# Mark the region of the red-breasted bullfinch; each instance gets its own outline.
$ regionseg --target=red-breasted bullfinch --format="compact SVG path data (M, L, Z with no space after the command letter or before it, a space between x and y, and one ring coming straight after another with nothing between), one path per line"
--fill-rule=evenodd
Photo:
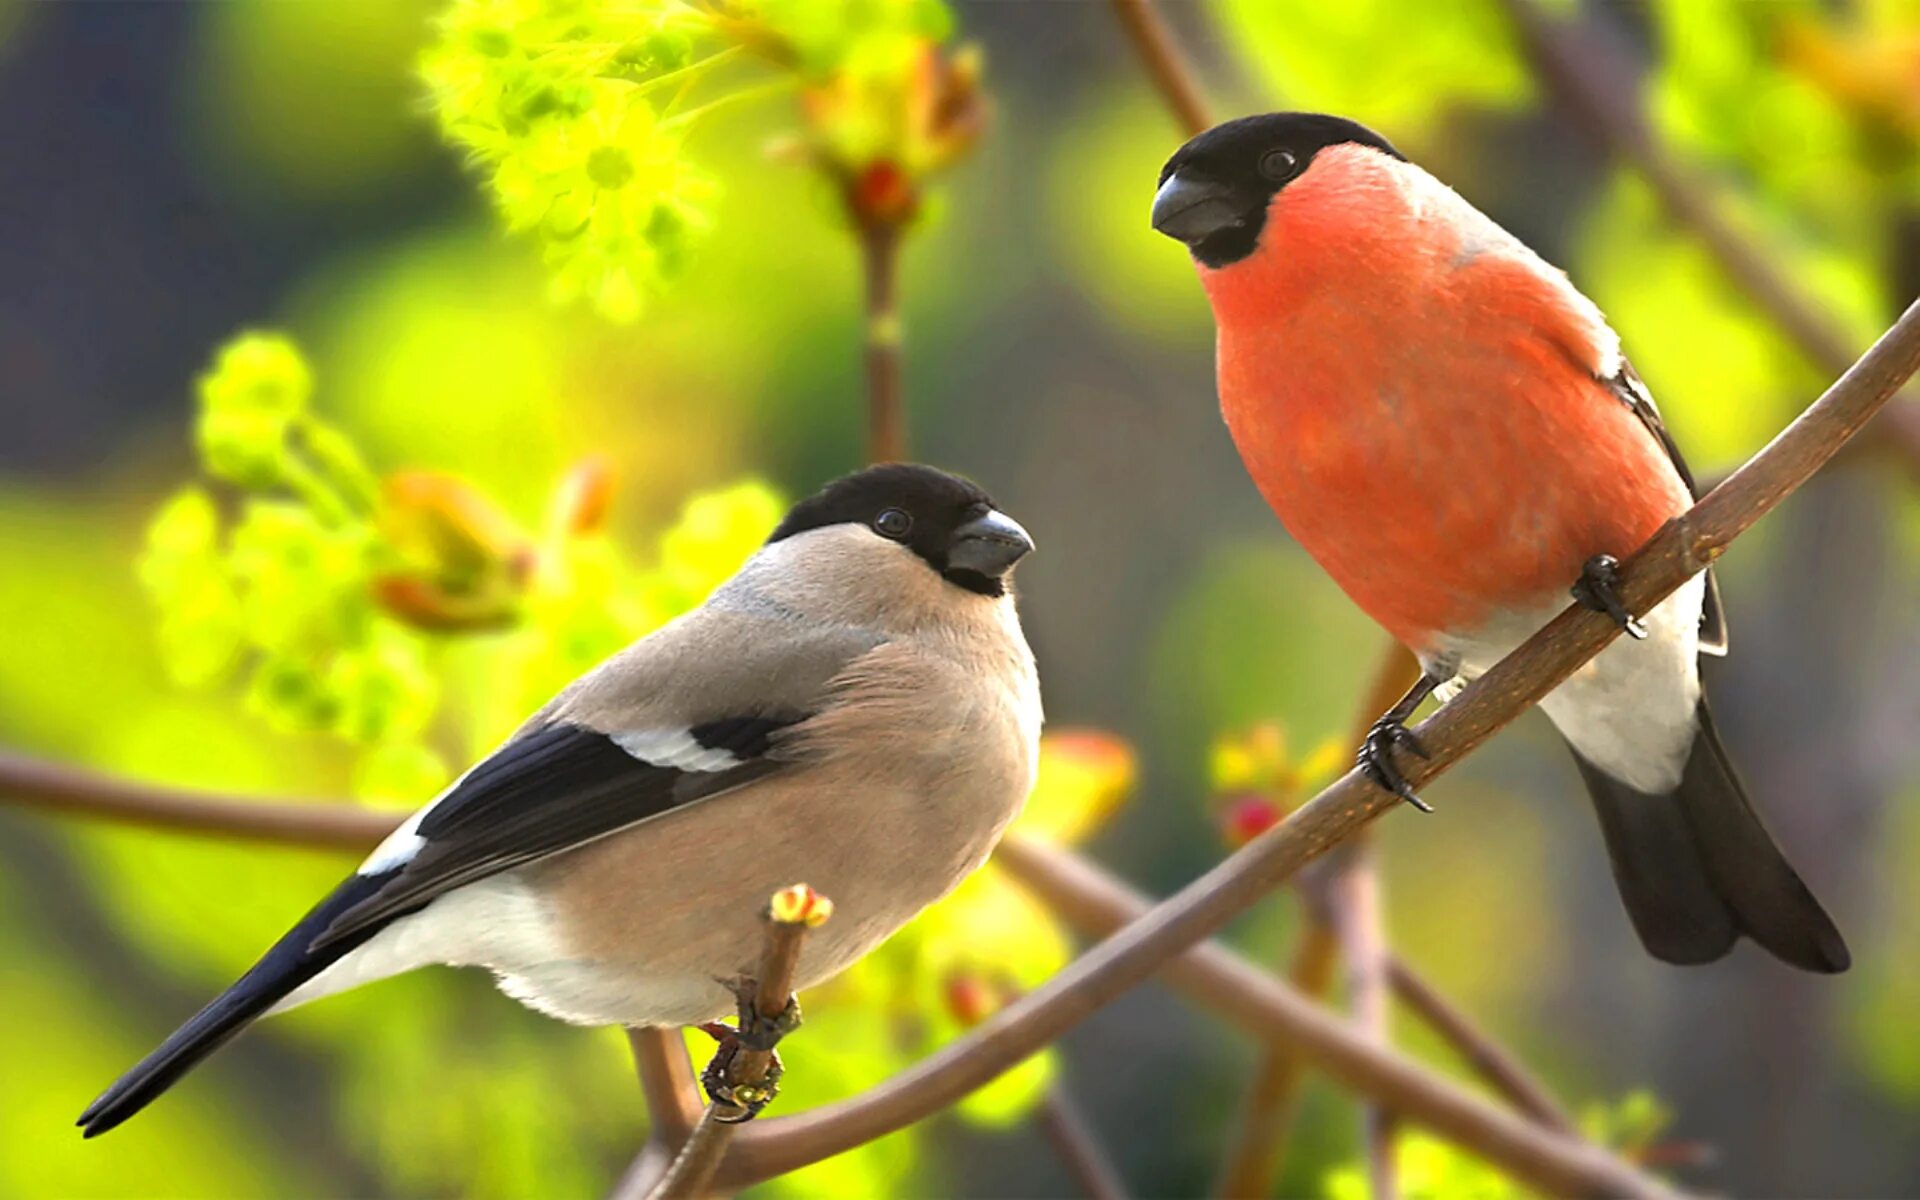
M802 989L843 970L979 866L1024 801L1034 779L1041 711L1035 668L1008 589L1011 570L1033 547L1026 532L969 482L924 466L884 465L841 479L792 509L762 548L700 607L629 647L574 683L404 825L230 987L98 1098L79 1119L89 1137L118 1126L259 1016L430 963L488 967L509 995L560 1020L592 1025L685 1025L713 1019L737 1003L721 980L754 973L762 950L761 915L775 890L804 880L835 901L835 917L805 939L795 980Z
M1336 116L1285 112L1230 121L1192 139L1165 164L1151 214L1155 228L1189 247L1217 321L1217 389L1231 435L1258 488L1291 533L1361 608L1418 656L1426 677L1365 739L1360 762L1379 783L1418 803L1392 762L1395 744L1419 752L1403 722L1428 693L1482 672L1559 612L1569 594L1615 617L1629 632L1541 703L1572 749L1598 814L1619 890L1641 940L1655 957L1679 964L1719 959L1742 934L1797 968L1836 973L1850 962L1842 937L1762 826L1731 767L1702 695L1697 655L1725 652L1720 606L1710 575L1696 578L1638 622L1620 606L1611 589L1613 566L1692 502L1692 479L1651 398L1599 310L1559 271L1368 128Z

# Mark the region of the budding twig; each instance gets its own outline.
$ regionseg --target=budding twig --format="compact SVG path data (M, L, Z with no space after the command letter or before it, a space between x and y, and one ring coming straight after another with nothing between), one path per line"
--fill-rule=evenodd
M1358 771L1350 771L1290 817L1067 967L1046 984L914 1067L851 1100L763 1124L741 1139L719 1177L731 1186L769 1177L888 1134L952 1103L1057 1038L1093 1011L1146 979L1356 830L1400 804ZM1920 366L1920 304L1915 304L1851 369L1774 441L1684 515L1670 522L1621 567L1617 591L1631 611L1642 615L1714 560L1725 547L1822 467ZM1322 1067L1348 1080L1387 1088L1397 1112L1491 1160L1524 1181L1553 1193L1662 1194L1665 1187L1604 1152L1513 1117L1416 1070L1401 1076L1396 1056L1354 1054L1344 1026L1328 1022ZM1542 698L1619 635L1616 624L1577 605L1568 609L1415 730L1433 757L1401 764L1412 786L1429 783ZM1278 1005L1277 982L1263 976L1244 983Z
M725 1058L723 1073L727 1098L714 1097L663 1177L647 1195L649 1200L688 1200L705 1195L730 1141L754 1111L731 1098L770 1093L775 1055L771 1048L744 1045L721 1048L715 1059ZM743 1001L743 1023L749 1010L770 1023L788 1014L802 944L808 931L824 923L832 915L832 902L802 882L774 894L765 919L766 938L757 979L746 985L752 989L750 1003Z

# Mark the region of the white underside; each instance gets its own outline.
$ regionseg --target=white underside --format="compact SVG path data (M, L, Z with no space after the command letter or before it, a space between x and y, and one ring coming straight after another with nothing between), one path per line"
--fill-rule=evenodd
M370 939L284 999L270 1011L281 1012L316 999L423 966L438 964L495 967L550 958L555 941L550 918L541 901L524 886L516 873L508 872L450 891L416 913L396 919Z
M1695 736L1697 707L1701 693L1698 669L1698 630L1705 589L1705 575L1696 575L1644 619L1649 635L1644 641L1621 636L1542 701L1541 707L1582 757L1637 790L1655 795L1669 792L1678 784ZM1431 671L1458 657L1457 687L1474 678L1511 651L1565 607L1565 601L1557 599L1534 611L1508 613L1469 635L1448 635L1422 662Z

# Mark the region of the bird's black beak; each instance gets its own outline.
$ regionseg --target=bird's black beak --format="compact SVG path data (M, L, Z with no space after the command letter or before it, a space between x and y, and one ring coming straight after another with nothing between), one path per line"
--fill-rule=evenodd
M1246 222L1244 199L1228 185L1204 178L1190 178L1177 171L1165 180L1156 195L1151 214L1152 224L1156 230L1191 247L1223 230L1243 226Z
M955 528L948 550L948 571L971 572L992 580L1000 579L1021 559L1035 548L1032 539L1020 524L997 510L989 511Z

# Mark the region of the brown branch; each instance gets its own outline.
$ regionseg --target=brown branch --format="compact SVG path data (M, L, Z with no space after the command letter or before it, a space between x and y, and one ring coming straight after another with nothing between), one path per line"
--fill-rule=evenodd
M1329 889L1329 915L1346 974L1350 1009L1355 1027L1374 1044L1384 1047L1390 1043L1388 1024L1390 1015L1387 958L1380 906L1380 889L1371 840L1360 835L1342 849L1344 858ZM1398 1195L1393 1149L1392 1114L1382 1103L1363 1096L1361 1100L1361 1128L1371 1200L1394 1200Z
M1304 1077L1304 1059L1291 1044L1275 1040L1267 1044L1241 1107L1241 1121L1215 1191L1226 1200L1271 1196L1297 1109L1300 1085ZM1307 922L1294 949L1287 974L1288 986L1307 1000L1317 1002L1331 989L1338 947L1329 926L1316 920ZM1083 932L1103 936L1145 913L1149 906L1143 898L1139 907L1123 912L1107 912L1103 921L1079 924ZM1033 885L1018 855L1001 859L1019 879ZM1044 860L1027 860L1029 865L1044 869Z
M755 1104L763 1103L774 1082L769 1078L775 1058L772 1050L735 1044L717 1051L716 1062L724 1057L725 1099L716 1096L709 1104L662 1179L647 1194L647 1200L688 1200L705 1195L730 1143L756 1111L733 1101L732 1096L751 1097ZM823 924L832 914L832 902L801 883L775 893L765 918L766 937L757 978L742 984L752 989L751 1007L764 1021L777 1021L789 1011L801 947L809 930Z
M1148 977L1354 831L1397 805L1397 800L1351 771L1285 821L1073 963L1040 988L921 1063L854 1099L762 1125L737 1143L720 1176L731 1185L769 1177L884 1135L943 1108L1058 1037L1094 1010ZM1630 611L1644 613L1700 570L1832 457L1920 365L1920 305L1916 305L1816 403L1720 487L1660 530L1622 568L1619 592ZM1320 1023L1322 1068L1351 1084L1389 1098L1396 1110L1549 1192L1656 1193L1660 1185L1589 1146L1580 1145L1464 1095L1373 1047L1354 1048L1349 1031L1315 1011L1296 1014L1300 1021ZM1618 636L1618 629L1602 615L1572 606L1417 728L1433 757L1401 764L1414 787L1428 783L1535 703ZM1248 1005L1276 1027L1303 1003L1263 976L1245 982Z
M1470 1069L1512 1105L1542 1125L1570 1135L1578 1130L1574 1121L1530 1072L1442 997L1428 982L1397 956L1389 956L1386 963L1389 981L1395 995L1459 1054Z
M1279 1171L1303 1073L1299 1056L1291 1046L1276 1043L1266 1046L1242 1106L1239 1130L1229 1143L1228 1156L1219 1177L1219 1194L1227 1198L1270 1195ZM1288 977L1297 991L1316 999L1324 996L1331 986L1335 953L1340 948L1327 916L1341 889L1328 884L1325 904L1312 896L1304 906L1306 920ZM1420 678L1421 668L1411 653L1389 639L1354 716L1350 741L1357 746L1376 718L1389 709ZM1356 868L1371 872L1369 861L1349 855L1340 866L1343 881ZM1364 1122L1371 1130L1377 1106L1367 1106ZM1384 1011L1376 1015L1384 1043ZM1379 958L1362 948L1361 958Z
M684 1040L677 1030L651 1027L629 1029L629 1035L653 1134L676 1147L683 1143L702 1114L696 1084Z
M296 846L367 852L404 820L407 814L355 808L343 802L269 801L131 782L7 751L0 751L0 802L65 814L161 829Z
M903 328L898 306L898 273L902 228L896 223L877 219L864 223L858 232L865 284L865 364L868 393L868 462L902 462L907 455L902 356Z
M1088 1200L1126 1200L1128 1193L1121 1176L1080 1110L1063 1088L1057 1083L1047 1092L1041 1108L1039 1123L1048 1141Z
M1497 1162L1552 1194L1655 1195L1660 1186L1597 1147L1544 1130L1397 1052L1376 1046L1348 1022L1217 943L1207 942L1153 964L1159 981L1207 1006L1235 1026L1265 1041L1283 1041L1298 1048L1299 1058L1344 1086L1368 1095L1391 1098L1394 1110ZM1151 923L1167 910L1068 851L1012 836L996 852L996 859L1066 921L1092 934L1139 930L1141 913ZM918 1088L946 1089L950 1047L918 1067L851 1102L764 1124L739 1140L720 1178L731 1186L762 1178L839 1147L845 1116L830 1116L823 1130L815 1114L838 1114L876 1102L862 1124L901 1104L920 1105ZM1032 1001L1022 1001L981 1027L992 1036L957 1056L963 1061L1005 1052L1009 1039L1020 1038ZM1051 982L1031 995L1065 997L1050 1004L1092 1009L1103 996ZM1092 953L1116 944L1112 938Z
M21 801L57 814L104 818L162 830L365 853L404 818L405 813L349 809L337 804L293 804L223 797L134 784L9 753L0 753L0 801ZM614 1194L642 1197L690 1131L699 1108L686 1081L692 1075L676 1035L659 1030L633 1030L636 1058L644 1085L650 1072L676 1081L647 1088L654 1129L672 1131L670 1138L654 1138ZM1522 1070L1455 1013L1453 1022L1435 1021L1436 1027L1491 1084L1524 1110L1539 1113L1552 1108L1550 1099L1529 1105L1521 1096L1545 1097L1544 1090L1524 1078ZM1024 869L1016 840L1001 852L1002 862L1082 931L1101 936L1147 910L1145 901L1117 916L1062 903L1043 886L1045 874ZM1317 923L1302 948L1320 943L1316 966L1297 958L1292 976L1296 990L1311 995L1323 993L1331 979L1334 943ZM1394 963L1395 990L1418 1012L1443 1002L1403 964ZM1271 1054L1265 1067L1277 1077L1271 1085L1288 1096L1302 1061L1296 1054ZM1273 1131L1258 1136L1277 1157L1287 1117L1285 1101L1269 1106ZM1073 871L1088 875L1109 889L1121 886L1100 875L1098 868L1066 854ZM676 1088L681 1094L680 1116L657 1102ZM1203 1003L1220 1004L1212 992L1196 991ZM1424 1002L1408 994L1416 990L1432 998ZM1231 1195L1256 1194L1236 1188Z
M1273 979L1211 946L1193 949L1240 911L1398 802L1351 771L1281 823L1078 959L1043 986L917 1065L857 1097L796 1116L761 1122L738 1138L717 1178L728 1187L770 1177L875 1139L938 1111L1048 1044L1100 1006L1164 968L1175 981L1204 969L1224 1013L1271 1036L1296 1036L1324 1071L1355 1089L1386 1098L1395 1110L1548 1192L1656 1195L1662 1186L1599 1150L1512 1117L1391 1052L1381 1051ZM1643 614L1725 551L1726 546L1815 474L1920 366L1920 302L1916 304L1807 411L1719 487L1655 534L1622 568L1617 591L1629 610ZM1605 617L1572 606L1417 728L1433 757L1400 764L1413 786L1428 784L1546 694L1618 635ZM90 778L63 771L50 783L29 760L9 759L0 766L22 767L45 806L101 814ZM207 813L157 813L153 791L116 785L131 818L212 832ZM305 810L281 827L305 844L321 844ZM228 811L242 836L264 837L258 819Z
M627 1030L649 1117L648 1141L612 1191L613 1196L646 1196L657 1186L685 1144L703 1114L697 1087L683 1037L677 1030L638 1026Z
M1537 78L1554 94L1600 147L1640 173L1674 221L1692 231L1734 284L1820 369L1834 373L1843 371L1856 357L1846 337L1824 314L1818 302L1799 289L1776 265L1774 260L1726 220L1711 190L1667 150L1640 106L1628 54L1608 30L1576 27L1548 14L1537 0L1501 0ZM1911 402L1889 407L1874 428L1876 443L1897 453L1909 471L1920 476L1920 407Z
M1178 122L1189 136L1202 132L1213 124L1207 106L1171 33L1148 0L1110 0L1114 14L1137 52L1144 66Z

